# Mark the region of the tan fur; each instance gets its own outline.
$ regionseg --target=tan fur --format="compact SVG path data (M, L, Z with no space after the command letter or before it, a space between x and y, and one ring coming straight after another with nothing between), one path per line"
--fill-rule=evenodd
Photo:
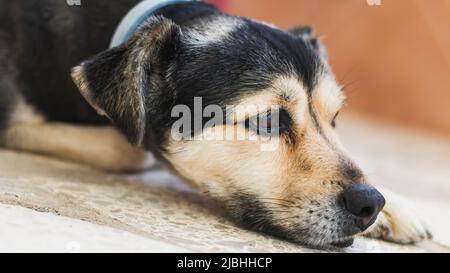
M313 93L313 98L314 104L316 108L319 112L323 118L330 122L334 116L343 106L345 102L345 96L338 85L332 75L326 75L320 79L318 85Z
M337 164L341 155L331 150L322 138L317 133L313 127L312 122L307 112L307 98L305 90L298 80L285 76L275 80L273 88L263 91L258 95L242 99L237 108L251 109L251 101L256 105L260 113L264 113L264 106L279 104L283 105L294 113L295 128L298 138L298 145L291 147L284 145L277 151L260 151L260 142L242 141L235 139L227 141L170 141L168 157L179 169L188 169L186 176L196 176L205 180L211 179L205 176L217 176L210 172L215 169L220 170L221 176L228 176L223 172L224 167L234 173L230 179L242 183L241 187L250 188L255 184L257 185L253 190L257 191L265 186L283 189L289 188L289 179L282 176L292 176L288 172L295 172L297 176L307 176L309 181L321 168L324 172L319 175L321 179L338 179L338 169ZM246 117L238 114L237 119L238 123L232 130L252 135L240 122ZM214 129L206 129L203 133L204 138L208 138L213 131L220 132L227 129L226 126L218 126ZM207 172L201 175L192 175L192 165L205 166L195 172ZM306 174L300 173L306 163L309 167ZM280 101L280 95L288 97L290 101ZM216 160L208 159L213 154ZM247 182L255 179L254 183ZM284 181L279 185L278 180ZM217 163L220 166L211 166ZM261 194L265 194L265 188ZM254 111L253 115L258 114Z
M146 169L153 164L153 157L148 153L132 147L121 134L111 127L99 127L79 126L54 123L41 122L39 123L18 123L10 126L3 137L2 145L8 148L49 155L64 159L86 164L107 170L116 171L138 171Z

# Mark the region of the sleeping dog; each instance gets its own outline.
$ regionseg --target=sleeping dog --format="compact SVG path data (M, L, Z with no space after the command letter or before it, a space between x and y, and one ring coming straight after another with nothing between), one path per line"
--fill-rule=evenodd
M199 1L91 1L81 1L79 6L72 6L61 0L21 1L1 1L0 46L0 146L6 148L49 155L117 172L145 170L153 163L153 157L203 192L226 206L232 219L242 226L292 241L315 246L347 246L352 244L355 235L362 233L372 237L403 243L415 243L431 236L420 220L393 195L384 196L368 183L366 176L341 145L335 133L336 118L345 98L328 64L325 49L310 27L298 27L288 32L265 23L225 14L213 6ZM226 114L227 122L208 127L207 119L201 118L201 131L189 126L182 127L195 139L174 137L173 126L177 121L172 112L175 107L181 105L193 110L195 98L202 98L202 107L214 105L224 110L227 105L241 106L258 105L248 115ZM256 136L256 140L228 140L209 138L212 130L226 130ZM276 149L261 149L261 143L269 138L278 140ZM274 105L278 106L275 114L266 108ZM263 135L276 130L277 135ZM267 121L254 123L251 119Z

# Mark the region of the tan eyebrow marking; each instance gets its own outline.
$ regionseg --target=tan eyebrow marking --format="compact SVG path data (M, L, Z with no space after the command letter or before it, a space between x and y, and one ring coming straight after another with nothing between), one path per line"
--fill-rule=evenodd
M292 100L304 96L304 99L306 99L306 89L300 80L299 80L293 75L287 75L285 76L281 76L275 79L273 83L273 89L276 95L277 94L281 99L288 100Z
M306 110L308 102L308 97L306 89L301 82L294 75L283 75L274 79L270 87L260 91L256 94L246 96L239 101L236 105L232 106L231 111L226 110L227 120L235 124L243 122L247 119L266 113L274 109L274 105L278 109L284 108L289 112L293 121L303 125L305 117Z
M243 99L236 105L232 105L232 110L227 106L227 119L234 117L234 123L244 122L247 118L251 117L256 116L262 113L267 112L274 103L274 96L268 92L263 91L263 94L249 96Z
M327 74L327 76L320 78L316 88L312 91L312 100L315 107L323 117L329 119L333 118L337 111L339 111L344 105L346 101L346 98L342 90L336 82L333 76Z

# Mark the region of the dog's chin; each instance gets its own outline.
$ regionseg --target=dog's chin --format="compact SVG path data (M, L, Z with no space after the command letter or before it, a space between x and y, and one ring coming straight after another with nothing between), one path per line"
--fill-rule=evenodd
M354 242L354 237L349 237L341 239L340 239L331 243L332 246L340 248L344 248L352 246L352 245Z
M322 239L324 238L315 240L311 238L305 242L298 241L299 243L312 248L322 250L328 250L334 248L346 248L352 246L354 242L355 237L353 236L345 236L347 237L337 238L333 238L332 240Z
M322 232L310 234L311 237L306 240L313 244L310 245L321 249L327 249L335 247L340 248L344 248L352 246L354 242L356 236L361 233L361 230L355 226L351 225L349 226L345 226L337 229L338 230L338 234L332 232L332 231L336 232L336 227L331 229L322 233Z

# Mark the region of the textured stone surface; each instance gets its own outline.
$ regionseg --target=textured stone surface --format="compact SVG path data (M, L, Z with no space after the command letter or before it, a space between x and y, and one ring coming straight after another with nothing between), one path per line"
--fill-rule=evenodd
M317 251L238 228L224 218L214 205L177 179L160 170L155 170L139 175L118 175L108 174L86 167L36 155L0 150L0 231L0 251L12 250L17 251L35 250L43 251L154 251L249 252L312 252ZM341 130L345 143L367 171L376 181L406 195L420 211L428 215L431 227L435 234L435 242L427 242L417 246L401 246L359 237L353 246L344 250L332 249L327 251L366 252L399 251L445 251L450 243L450 191L449 181L450 143L422 137L411 136L408 132L393 130L388 126L367 125L366 121L353 117L345 117Z

